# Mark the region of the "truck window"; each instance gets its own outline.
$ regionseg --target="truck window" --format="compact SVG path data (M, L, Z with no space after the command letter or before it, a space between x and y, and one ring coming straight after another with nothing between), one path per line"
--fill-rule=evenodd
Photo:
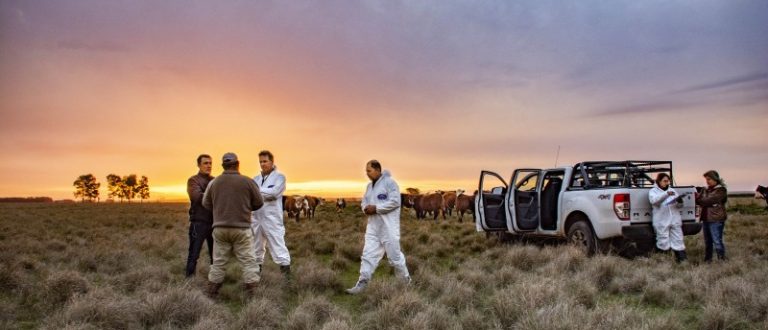
M520 191L535 191L537 187L539 177L538 173L532 173L518 179L515 183L515 187Z

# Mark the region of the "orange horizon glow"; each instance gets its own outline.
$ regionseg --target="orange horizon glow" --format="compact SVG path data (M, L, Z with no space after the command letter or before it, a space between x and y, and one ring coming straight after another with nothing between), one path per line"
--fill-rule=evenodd
M98 2L76 0L64 2L0 1L0 130L0 197L48 196L57 199L73 199L72 183L79 175L93 173L102 184L101 199L106 200L105 178L108 173L147 175L152 200L186 200L183 184L197 171L195 159L201 152L212 155L215 175L221 172L221 154L235 151L241 160L241 173L252 178L259 170L257 152L267 149L274 153L276 166L287 176L287 194L354 197L362 195L366 185L365 162L377 158L403 189L413 186L425 191L457 188L474 191L481 170L494 170L507 179L514 168L546 168L592 160L668 160L674 163L676 182L687 185L702 185L702 172L717 169L733 191L749 191L767 183L768 72L766 26L768 12L749 3L703 4L634 5L610 2L597 10L589 3L576 3L566 8L537 1L465 3L457 2L252 2L190 5L185 2Z
M288 196L297 195L308 195L326 198L346 198L357 199L361 198L369 181L341 180L329 181L288 182L286 191L284 195ZM150 186L151 197L147 201L187 202L186 184L178 184L176 185L166 185ZM401 192L405 192L405 188L417 188L425 193L439 190L452 191L459 189L469 191L469 182L439 182L405 181L400 184ZM74 188L64 187L50 189L51 194L30 196L2 196L6 197L51 197L57 200L74 199L71 194ZM105 202L108 198L105 186L101 185L100 190L100 200Z

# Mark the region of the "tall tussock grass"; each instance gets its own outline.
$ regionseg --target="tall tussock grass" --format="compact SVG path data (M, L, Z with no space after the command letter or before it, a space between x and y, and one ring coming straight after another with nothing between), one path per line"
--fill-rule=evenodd
M287 280L267 254L261 278L250 301L243 290L242 269L235 261L228 265L224 286L215 302L202 294L209 264L205 247L194 279L183 278L187 244L187 206L183 204L34 204L18 205L0 204L0 328L85 329L690 329L765 329L768 325L768 215L745 205L731 215L724 232L730 260L702 263L704 246L700 235L685 237L690 262L677 265L670 254L655 254L629 259L612 253L588 257L571 245L514 238L512 243L501 242L497 237L475 232L473 222L458 223L456 216L437 222L416 220L412 210L404 210L401 222L401 243L413 281L409 286L397 280L385 257L365 292L353 297L343 292L357 280L366 221L355 204L338 214L328 202L319 206L314 219L286 220L286 240L293 261L291 279Z
M307 295L302 297L298 306L288 315L285 327L286 329L299 330L320 329L328 322L333 322L337 323L349 319L349 317L345 311L341 309L324 296Z

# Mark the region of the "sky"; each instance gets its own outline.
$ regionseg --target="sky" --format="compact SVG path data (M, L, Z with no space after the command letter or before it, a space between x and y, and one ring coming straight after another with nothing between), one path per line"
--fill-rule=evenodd
M257 152L267 148L275 154L275 163L288 179L288 192L326 196L361 196L366 186L365 162L377 158L403 188L476 190L480 170L492 170L508 178L515 168L545 168L592 160L673 160L677 185L704 185L701 173L716 168L732 190L749 191L768 181L768 0L643 1L369 1L0 1L0 148L5 156L0 164L0 196L72 197L72 183L80 174L93 173L105 187L107 173L148 175L153 200L184 200L186 179L197 172L195 158L202 152L214 156L214 175L221 173L221 154L232 151L239 155L243 175L254 176L259 172Z

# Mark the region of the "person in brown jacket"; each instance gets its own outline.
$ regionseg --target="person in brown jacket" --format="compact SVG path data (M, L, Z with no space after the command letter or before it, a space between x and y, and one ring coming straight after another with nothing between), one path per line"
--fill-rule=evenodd
M726 260L726 252L723 237L724 227L727 217L725 205L727 201L727 190L723 181L717 171L711 170L703 174L707 185L696 197L696 204L701 206L701 219L703 223L703 232L705 244L705 262L711 262L713 255L713 247L717 254L719 260Z
M203 207L202 203L204 193L213 177L211 176L212 158L206 154L201 154L197 158L198 173L187 180L187 191L190 200L189 219L190 223L188 232L189 240L189 245L187 262L185 276L189 278L194 276L198 259L200 255L204 242L207 242L209 256L211 265L213 262L213 244L212 227L213 215L211 211Z
M251 228L251 212L257 210L262 207L264 203L258 187L255 182L248 177L239 173L239 162L237 156L233 153L225 153L222 159L224 172L210 183L203 196L203 206L213 211L213 222L214 254L208 277L209 282L206 293L212 298L216 297L225 277L225 266L231 253L243 264L243 279L247 298L252 296L257 283L260 279L260 271L253 246L253 232Z

